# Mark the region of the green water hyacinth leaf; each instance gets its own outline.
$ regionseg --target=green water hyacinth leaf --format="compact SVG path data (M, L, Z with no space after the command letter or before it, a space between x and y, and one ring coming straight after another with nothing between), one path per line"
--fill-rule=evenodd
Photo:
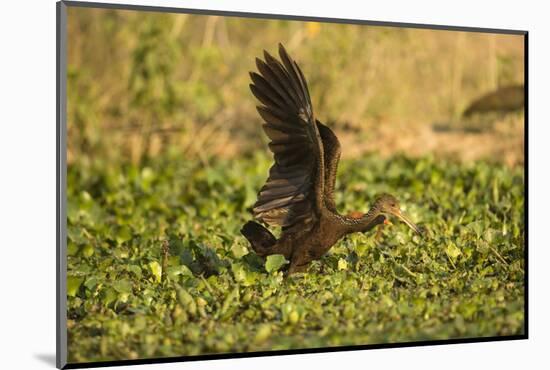
M284 256L279 254L274 254L276 255L271 255L267 256L265 264L265 268L267 272L271 273L272 272L277 271L284 265L290 262L286 260Z
M482 223L480 221L476 221L467 225L467 228L471 230L475 233L476 237L478 238L482 235L483 229Z
M244 246L240 244L236 243L232 245L231 250L235 257L237 258L241 258L247 254L249 253L248 249Z
M68 276L67 279L67 295L71 297L75 296L84 280L84 278L82 277Z
M238 306L235 304L239 297L239 289L236 287L227 295L224 301L220 311L220 315L225 317L228 312L229 311L234 312Z
M263 324L259 326L257 331L254 337L254 341L255 343L259 343L263 342L269 338L272 332L272 329L270 324Z
M128 280L118 280L113 283L113 288L119 293L131 293L132 291L132 283Z
M93 289L98 285L99 281L98 277L94 276L90 276L85 282L84 285L88 290L92 290Z
M197 305L195 300L191 294L184 289L180 288L178 291L177 295L178 301L182 308L186 310L186 312L193 316L196 315L197 311Z
M456 259L460 254L461 256L461 250L453 244L448 244L446 248L446 252L448 256L454 259Z
M107 306L114 301L117 297L117 293L114 289L110 288L107 288L103 293L102 301L105 306Z
M171 279L175 279L180 275L184 276L188 276L192 277L194 275L191 271L187 266L183 265L178 265L180 266L172 266L167 268L167 274Z
M94 253L94 249L91 245L87 244L89 245L85 245L82 249L82 254L86 257L91 257Z
M122 244L131 239L131 237L132 237L130 228L126 227L122 227L118 232L116 238L116 240L118 244Z
M245 286L249 286L253 285L258 278L258 273L251 271L247 270L241 263L235 263L230 266L236 281Z
M156 283L161 281L162 273L162 268L160 264L156 261L153 261L148 264L150 271L152 274Z
M126 270L136 275L136 277L140 278L142 275L142 269L137 265L128 265Z
M347 270L348 268L348 264L346 260L342 258L341 257L338 261L338 270Z

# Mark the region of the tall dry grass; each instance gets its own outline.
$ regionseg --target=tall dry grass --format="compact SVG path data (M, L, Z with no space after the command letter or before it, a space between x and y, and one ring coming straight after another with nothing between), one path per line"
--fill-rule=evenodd
M69 7L68 16L68 155L70 164L78 156L81 160L140 161L164 151L173 150L188 158L207 162L212 156L240 154L265 147L255 108L256 103L248 88L250 71L255 69L254 60L265 49L275 54L278 42L282 42L300 65L308 80L317 116L322 120L330 122L337 132L350 132L362 142L386 139L371 134L381 128L386 131L408 126L407 135L413 135L437 121L455 120L472 99L499 86L523 82L523 40L522 36L306 22L94 9Z

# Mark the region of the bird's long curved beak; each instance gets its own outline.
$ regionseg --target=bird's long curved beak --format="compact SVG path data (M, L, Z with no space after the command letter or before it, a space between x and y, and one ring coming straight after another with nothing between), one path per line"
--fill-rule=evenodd
M401 211L396 211L398 212L392 212L393 215L397 217L406 224L414 231L419 234L421 234L421 231L417 225L412 222L409 218L404 215Z

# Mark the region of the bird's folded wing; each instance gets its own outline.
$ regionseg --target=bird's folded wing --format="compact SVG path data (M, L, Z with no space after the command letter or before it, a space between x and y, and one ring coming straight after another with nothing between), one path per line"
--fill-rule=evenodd
M330 128L317 120L317 127L323 144L325 173L324 190L324 202L327 209L333 212L337 212L334 197L334 193L336 180L336 176L341 153L341 146L339 140Z
M252 83L249 88L262 104L256 108L265 122L263 126L265 132L270 139L269 148L273 152L275 162L271 168L266 184L261 189L253 209L254 217L271 225L287 227L316 219L323 204L324 172L323 146L315 120L306 81L298 65L289 56L283 46L279 45L280 61L264 51L264 61L255 59L259 73L251 72Z

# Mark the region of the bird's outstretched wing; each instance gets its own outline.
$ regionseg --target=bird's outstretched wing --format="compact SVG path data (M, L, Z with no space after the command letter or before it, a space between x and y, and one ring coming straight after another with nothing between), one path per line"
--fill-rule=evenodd
M315 119L306 81L298 65L288 54L283 46L279 44L280 61L264 51L264 61L257 58L256 63L259 73L251 72L252 83L250 87L252 92L262 104L256 108L265 122L263 126L265 132L270 139L269 148L273 152L275 162L270 170L269 177L259 193L258 199L253 208L254 217L273 226L282 226L287 228L298 223L307 223L316 219L324 205L323 201L325 174L323 145Z

